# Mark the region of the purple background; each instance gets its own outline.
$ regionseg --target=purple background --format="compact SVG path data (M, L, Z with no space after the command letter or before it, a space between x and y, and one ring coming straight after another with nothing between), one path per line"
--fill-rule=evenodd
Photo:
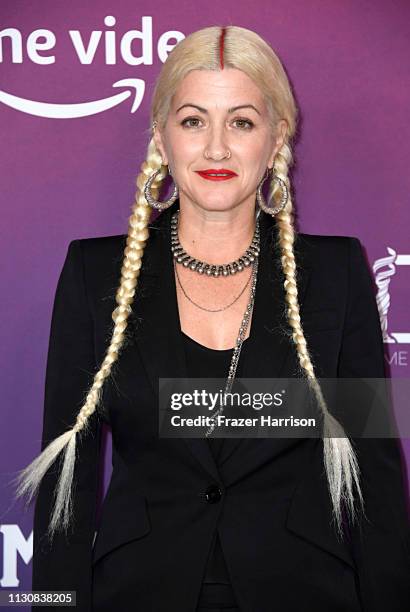
M36 2L10 0L0 5L0 29L17 28L23 36L23 63L12 63L10 40L3 41L3 58L0 64L1 187L2 235L1 245L2 319L1 367L3 395L1 426L0 526L30 536L32 509L24 513L21 502L14 504L8 481L40 452L45 367L54 291L70 240L78 238L125 233L135 190L135 180L146 151L150 98L161 63L157 50L158 38L165 32L177 30L184 35L208 25L238 25L252 29L269 41L283 62L292 83L301 114L300 135L295 148L296 164L293 175L300 231L309 233L358 236L365 248L370 266L394 249L403 264L390 269L388 332L406 334L400 342L386 343L386 356L392 377L409 377L410 320L408 314L410 266L409 226L410 126L409 35L410 5L406 0L391 2L385 0L292 2L265 0L251 3L229 0L224 2L128 1L85 3L73 0L66 6L51 0ZM112 89L112 83L122 78L143 78L146 88L142 103L135 113L131 114L131 98L105 112L79 119L54 119L38 117L10 107L4 100L4 92L24 99L52 103L79 103L106 98L126 89ZM141 30L143 15L152 21L153 64L131 66L124 62L118 51L115 65L106 65L102 37L92 63L80 63L68 32L78 29L87 43L92 30L114 31L118 41L127 30ZM0 559L1 587L30 590L31 562L2 552ZM26 44L31 31L44 28L55 33L56 43L52 50L38 52L40 56L56 55L54 64L40 65L29 59ZM109 480L111 439L107 431L104 488ZM107 28L103 21L108 14L116 17L115 27ZM410 440L401 442L410 463ZM140 41L134 41L133 54L141 55ZM15 585L3 579L8 576L18 573ZM1 551L5 551L4 536L0 533Z

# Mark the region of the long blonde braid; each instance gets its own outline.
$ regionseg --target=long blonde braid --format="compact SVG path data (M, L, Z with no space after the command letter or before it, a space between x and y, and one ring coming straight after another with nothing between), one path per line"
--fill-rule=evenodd
M293 208L288 170L292 162L292 151L286 141L275 157L275 172L287 185L289 196L288 201L284 209L275 216L278 229L278 241L281 251L281 259L282 267L285 278L284 284L287 307L287 319L292 330L292 338L295 345L300 367L299 373L302 377L306 377L310 388L313 392L323 416L323 438L325 467L338 535L343 536L342 523L342 513L341 500L347 503L350 521L355 522L357 515L353 487L354 482L360 507L363 511L363 499L359 479L359 467L353 447L342 426L330 413L327 406L319 383L317 379L302 327L299 309L294 248L295 234L293 223ZM272 181L270 193L271 199L280 188Z
M67 529L72 519L72 490L76 451L77 435L81 437L87 435L89 428L89 420L99 404L104 383L112 371L113 365L118 359L126 337L125 332L139 277L145 245L149 237L148 226L152 210L148 205L143 194L143 188L148 177L162 165L162 160L152 140L148 144L147 157L136 180L137 188L136 197L129 220L128 232L121 271L121 280L115 296L117 305L112 314L114 324L111 339L102 363L94 378L73 426L55 439L27 466L19 472L14 482L17 486L16 497L27 496L27 505L37 492L43 477L63 449L64 459L57 486L54 506L48 530L50 540L59 528ZM154 198L158 193L162 178L167 173L162 173L151 187Z

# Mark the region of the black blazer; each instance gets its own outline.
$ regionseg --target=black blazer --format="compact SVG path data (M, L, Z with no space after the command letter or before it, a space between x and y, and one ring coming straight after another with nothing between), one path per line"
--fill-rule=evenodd
M57 473L53 467L42 482L35 507L34 530L33 590L77 590L77 611L195 612L212 536L217 528L240 610L244 612L330 612L403 612L409 608L410 539L403 480L403 467L398 442L393 439L360 439L356 441L369 523L352 533L352 542L337 540L331 521L331 507L323 465L323 445L321 439L226 439L217 466L205 438L167 439L158 437L158 377L186 377L186 366L181 336L170 245L170 216L179 205L178 200L152 223L136 295L126 332L128 337L104 389L102 407L90 419L90 434L79 444L75 471L74 530L66 537L58 534L51 549L44 540ZM47 367L42 447L72 425L109 342L126 234L71 241L59 281L54 302ZM311 235L300 233L295 246L302 322L319 377L381 377L385 375L382 335L371 280L358 238ZM275 220L261 211L262 246L248 355L243 367L247 377L291 377L298 371L296 351L283 332L288 329L280 255L274 244L277 229ZM104 419L113 431L113 472L98 526L96 512L102 425ZM221 489L222 496L207 497L204 492L211 486ZM260 300L268 284L271 301Z

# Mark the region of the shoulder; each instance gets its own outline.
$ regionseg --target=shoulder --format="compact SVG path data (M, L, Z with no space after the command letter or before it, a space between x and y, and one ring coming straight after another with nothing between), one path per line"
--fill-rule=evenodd
M126 246L127 234L119 234L115 235L112 235L75 239L70 242L69 249L72 248L79 250L83 259L88 263L92 263L94 261L101 264L101 259L116 261L121 254L121 257Z
M103 236L80 238L72 240L69 244L66 258L83 278L88 294L100 300L107 299L107 296L113 297L120 281L122 268L127 242L128 234L114 234ZM147 242L150 246L150 250L155 250L158 233L159 225L157 218L149 223L149 237Z
M65 266L71 268L78 282L84 283L86 293L91 300L95 299L99 301L110 298L114 299L116 288L120 279L123 256L127 238L126 234L101 236L74 239L69 243L66 257Z
M338 235L326 235L303 233L296 233L296 241L301 249L302 248L317 250L321 248L324 249L342 249L348 247L350 243L355 242L360 243L360 239L354 236Z
M309 279L310 295L306 300L319 298L323 307L335 307L347 301L349 295L351 300L372 301L374 292L374 282L362 244L359 238L351 236L320 235L299 233L295 241L294 248L298 278L302 278L306 275Z
M295 240L294 247L297 275L300 279L306 276L309 278L310 298L316 300L320 299L323 307L334 307L347 299L348 295L352 293L354 287L367 291L371 283L371 277L361 242L358 237L342 235L323 235L299 233Z
M346 264L352 256L360 257L362 250L362 245L360 239L354 236L338 235L325 235L302 233L298 233L295 239L294 246L295 256L299 265L303 266L315 267L319 266L322 268L330 266L346 265Z

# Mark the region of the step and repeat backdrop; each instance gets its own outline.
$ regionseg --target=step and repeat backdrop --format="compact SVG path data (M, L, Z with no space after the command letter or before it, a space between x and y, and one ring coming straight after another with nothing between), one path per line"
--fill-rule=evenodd
M265 0L254 3L230 0L223 3L131 0L59 3L52 0L38 1L1 1L0 6L0 44L1 308L1 381L2 386L0 464L0 588L18 590L31 589L32 507L14 500L10 480L40 451L46 359L54 294L69 242L74 239L125 233L135 192L135 179L143 162L149 137L149 107L156 76L172 48L192 31L211 25L236 25L255 30L269 42L281 58L290 79L300 111L299 133L294 150L296 162L292 172L299 230L305 233L356 236L361 240L372 273L385 344L386 367L390 377L410 378L410 204L409 39L410 4L405 1L309 1ZM101 499L111 473L111 436L105 428ZM405 461L410 464L410 440L401 439Z

